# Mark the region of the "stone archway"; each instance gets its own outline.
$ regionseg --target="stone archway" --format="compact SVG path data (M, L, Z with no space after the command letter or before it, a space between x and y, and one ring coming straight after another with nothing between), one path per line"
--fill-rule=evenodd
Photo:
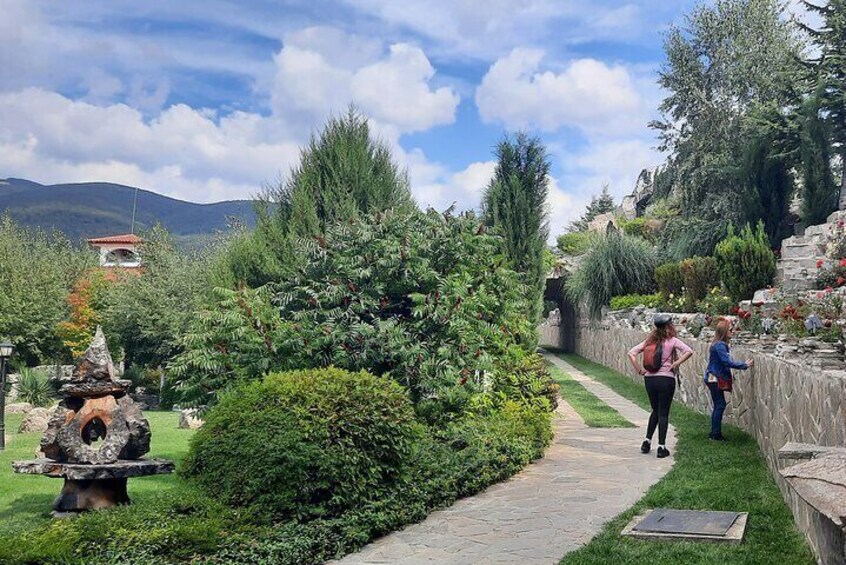
M558 277L547 279L544 295L544 301L555 303L557 310L557 315L553 312L541 324L539 328L540 346L556 348L568 352L574 352L576 347L577 315L574 305L567 299L564 287L566 280L566 274Z

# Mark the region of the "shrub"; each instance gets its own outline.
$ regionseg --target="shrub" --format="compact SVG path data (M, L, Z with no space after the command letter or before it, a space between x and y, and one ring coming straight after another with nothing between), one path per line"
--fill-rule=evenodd
M690 311L694 310L697 304L704 299L711 289L720 285L720 281L718 273L716 260L712 257L694 257L681 262L680 267L684 284L685 307Z
M560 251L566 255L577 256L585 254L590 249L595 233L586 231L584 232L572 232L559 235L557 239L557 246Z
M649 292L654 288L655 251L646 241L618 232L612 232L606 235L598 237L594 246L584 258L580 266L566 283L566 291L573 302L586 302L592 316L598 317L603 307L608 306L612 297L625 294Z
M186 474L195 478L212 495L235 506L245 506L277 518L334 516L379 497L398 480L406 468L411 451L421 432L406 392L397 383L362 372L356 373L331 368L274 374L261 381L249 383L224 396L218 405L208 412L205 424L193 438L185 469Z
M660 265L655 270L654 275L658 290L664 304L668 303L671 299L682 295L684 284L684 277L681 268L681 264L677 262L672 262Z
M729 236L718 244L715 253L720 277L732 299L736 301L750 298L757 290L771 285L776 272L776 258L769 246L769 242L764 231L763 223L759 222L755 231L747 224L739 234L735 233L733 226L729 227Z
M651 308L655 308L662 304L662 296L658 293L652 294L635 294L616 296L611 299L610 306L611 310L621 310L643 306Z
M47 406L52 403L56 394L56 389L45 371L28 368L23 368L20 372L20 377L18 383L18 396L20 401L29 403L35 406L42 407Z
M504 393L507 399L518 401L542 411L552 411L558 407L559 387L553 378L542 356L535 354L526 354L520 350L502 358L493 374L493 391Z
M500 239L481 230L479 220L471 215L454 216L432 212L387 213L330 226L325 236L299 242L304 264L296 276L261 289L216 290L219 300L214 310L205 313L187 338L188 351L171 367L200 404L213 403L215 394L238 380L257 378L269 371L307 368L333 365L350 370L367 370L378 375L389 374L411 390L413 400L440 396L456 385L478 392L481 373L494 369L495 360L514 344L530 352L536 345L536 328L525 316L528 293L501 255Z
M624 232L629 235L642 238L654 244L658 238L658 235L662 226L661 220L643 217L639 217L631 220L622 220L620 223Z
M719 288L713 287L707 296L700 301L696 309L701 312L714 317L729 315L733 309L738 305Z
M836 264L828 268L824 267L822 262L819 262L816 280L816 289L823 290L829 288L838 288L846 285L846 259L839 259Z

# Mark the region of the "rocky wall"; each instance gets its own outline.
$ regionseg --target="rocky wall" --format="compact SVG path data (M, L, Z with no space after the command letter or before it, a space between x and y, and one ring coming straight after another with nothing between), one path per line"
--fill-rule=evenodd
M832 559L820 540L827 537L822 530L828 526L809 518L807 505L790 488L778 472L780 467L778 452L788 441L825 446L846 447L846 371L831 371L782 358L748 345L737 345L731 349L733 357L743 359L753 357L756 365L750 371L736 371L734 388L724 421L735 424L755 437L778 484L797 521L797 525L805 534L822 563L843 563ZM598 323L583 323L576 331L576 352L586 358L629 375L636 380L643 380L631 369L626 352L645 337L644 332L637 328L623 327L606 321ZM688 336L683 338L693 349L696 355L682 367L676 399L697 411L706 414L711 412L710 396L702 380L708 357L709 342ZM707 434L709 429L703 428L702 433Z

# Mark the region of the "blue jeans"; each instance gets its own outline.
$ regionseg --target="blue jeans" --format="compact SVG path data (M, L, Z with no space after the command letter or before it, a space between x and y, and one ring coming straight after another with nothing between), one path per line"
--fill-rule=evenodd
M719 390L718 383L708 383L714 408L711 419L711 436L721 435L721 427L723 415L727 404L725 396L725 391Z

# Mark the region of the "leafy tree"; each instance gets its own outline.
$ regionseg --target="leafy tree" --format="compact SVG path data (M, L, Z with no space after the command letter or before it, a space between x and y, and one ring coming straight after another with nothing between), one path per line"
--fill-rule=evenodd
M676 222L682 231L688 223L694 232L686 240L694 244L710 234L724 232L727 222L745 220L743 199L749 192L749 179L737 173L737 164L743 162L748 149L746 136L750 111L759 106L786 107L794 98L801 46L789 21L783 17L784 3L779 0L718 0L712 4L700 4L686 17L685 26L672 28L665 39L666 63L659 76L659 84L669 93L660 106L663 118L651 125L660 133L661 148L670 152L669 168L675 186L681 198L681 212L686 221ZM761 188L766 206L774 189L771 177L764 185L755 185L756 199L761 200ZM706 255L711 253L712 246L701 245L686 251ZM759 164L773 165L768 159L758 159ZM774 192L782 194L780 181ZM767 169L767 176L777 171Z
M829 126L831 135L842 163L846 164L846 54L846 0L829 0L824 4L803 0L804 7L822 16L823 24L818 30L806 25L801 25L809 34L819 48L819 56L809 61L814 71L812 90L819 93L820 110L825 114L825 120ZM839 201L841 207L846 206L846 166L842 166Z
M547 272L544 266L544 260L549 232L547 202L550 162L545 148L539 139L522 132L499 142L496 151L498 161L494 175L483 196L483 212L487 224L496 228L502 234L506 253L516 271L521 274L526 285L535 293L528 305L528 316L531 321L539 321Z
M470 215L454 216L431 211L401 214L389 212L329 226L325 236L301 242L306 261L295 277L259 289L217 290L217 307L203 314L186 337L187 351L173 364L187 397L201 403L211 402L233 383L254 379L269 371L334 366L355 371L363 369L378 375L389 375L409 388L415 401L428 398L462 398L480 387L481 371L494 371L499 358L512 348L532 352L536 344L534 326L525 317L527 292L501 252L501 240L480 230L479 220Z
M606 184L599 195L594 195L581 218L572 222L569 228L569 232L586 232L590 223L598 216L608 213L614 212L617 208L613 197L609 192L609 186Z
M176 248L170 235L162 227L158 226L145 235L140 251L144 264L142 272L122 272L116 284L110 286L105 298L104 331L118 335L127 361L131 364L153 367L167 364L181 349L181 340L187 332L196 312L203 308L210 289L210 263L215 248L182 252Z
M69 314L68 294L82 273L95 264L95 255L89 251L77 249L60 233L47 234L42 231L33 231L21 228L6 215L0 219L0 337L10 340L16 347L16 354L13 361L21 365L30 365L62 359L69 360L70 354L57 333L57 327Z
M603 307L608 306L612 297L620 295L649 293L655 288L653 274L657 264L655 250L645 240L614 231L596 239L593 247L584 257L578 268L566 282L566 291L573 303L585 303L593 317L599 317Z

